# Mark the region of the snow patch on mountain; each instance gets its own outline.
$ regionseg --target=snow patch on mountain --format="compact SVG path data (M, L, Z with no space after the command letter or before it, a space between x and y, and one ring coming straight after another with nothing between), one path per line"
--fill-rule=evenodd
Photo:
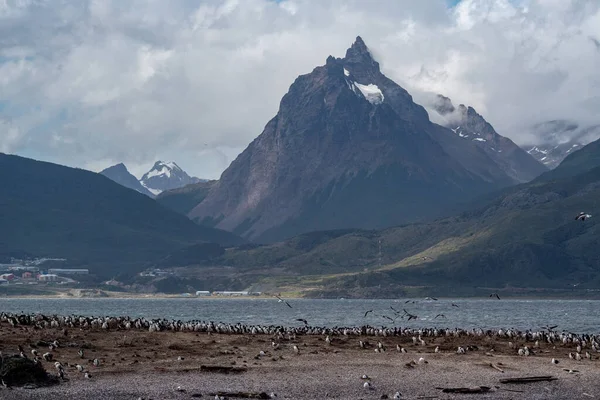
M354 85L359 89L362 94L370 103L375 105L380 104L384 101L384 96L382 92L377 85L374 84L364 85L354 82Z

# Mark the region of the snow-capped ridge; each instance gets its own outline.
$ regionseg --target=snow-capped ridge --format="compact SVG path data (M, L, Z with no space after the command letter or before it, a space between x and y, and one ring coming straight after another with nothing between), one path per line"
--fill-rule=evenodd
M200 182L199 178L191 177L173 161L164 162L159 159L147 173L142 176L140 183L153 194L156 195L164 191L179 188L189 184Z

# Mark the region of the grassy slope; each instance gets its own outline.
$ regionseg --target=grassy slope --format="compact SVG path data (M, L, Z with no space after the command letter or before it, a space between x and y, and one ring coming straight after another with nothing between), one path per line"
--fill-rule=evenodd
M350 290L359 287L387 284L453 286L537 286L563 288L570 284L581 283L581 287L589 287L600 284L600 225L595 217L583 222L573 220L580 210L595 214L600 198L600 163L593 145L591 150L585 148L566 158L564 169L560 167L529 183L510 188L496 198L468 212L427 224L415 224L378 231L355 230L351 231L315 232L272 245L228 250L219 262L243 270L271 268L287 272L268 278L270 282L290 286L291 290L299 287ZM381 244L381 266L379 260L379 240Z

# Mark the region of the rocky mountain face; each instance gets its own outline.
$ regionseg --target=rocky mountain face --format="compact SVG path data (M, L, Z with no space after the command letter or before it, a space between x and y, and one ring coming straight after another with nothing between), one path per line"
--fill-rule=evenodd
M105 176L117 183L123 186L137 191L150 197L154 197L153 193L152 193L138 181L138 179L128 171L126 167L123 163L120 163L103 170L99 173Z
M195 177L191 177L174 162L169 162L157 161L153 166L140 180L141 185L150 191L155 196L166 190L177 189L190 184L201 182L201 179Z
M181 188L165 191L161 193L156 197L156 201L166 207L181 214L186 215L196 206L203 201L217 182L216 180L209 180L187 185Z
M564 120L553 120L537 124L531 128L532 135L538 138L537 143L526 144L522 146L527 152L550 169L556 168L569 154L580 149L587 144L600 138L600 126L596 125L581 127L576 122Z
M464 140L473 142L480 148L509 176L517 182L528 182L548 170L543 164L531 154L525 151L508 138L498 134L493 127L473 108L460 104L456 109L450 99L442 95L438 95L433 109L448 121L444 125L456 135Z
M305 290L310 296L340 298L358 296L383 297L414 296L415 287L430 288L432 293L488 295L491 288L497 288L507 294L540 293L536 288L553 288L552 292L567 293L576 288L580 295L587 296L600 285L600 276L598 248L600 244L600 222L597 215L598 199L600 195L600 139L569 155L557 168L548 171L530 182L506 188L499 194L469 210L450 217L423 224L409 224L382 230L346 230L311 232L294 237L279 243L237 247L203 264L207 266L225 266L239 270L260 272L253 277L255 284L271 285L272 290ZM584 221L574 218L582 211L593 216ZM268 275L268 282L259 280ZM315 275L321 275L322 279L315 279Z
M282 99L277 115L268 122L264 130L230 166L201 203L189 212L189 217L199 222L231 231L257 241L275 241L307 231L343 228L379 228L407 222L431 219L448 212L449 208L477 195L516 183L518 180L506 173L491 156L473 141L468 141L444 127L431 122L425 109L415 103L409 93L384 75L361 38L358 37L344 58L327 57L326 64L296 79Z

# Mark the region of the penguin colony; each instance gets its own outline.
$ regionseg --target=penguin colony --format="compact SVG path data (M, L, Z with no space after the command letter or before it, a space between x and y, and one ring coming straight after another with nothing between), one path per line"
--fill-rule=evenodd
M126 316L115 317L107 316L98 317L70 315L71 316L32 314L20 314L0 312L0 323L9 323L12 327L27 326L36 329L44 329L53 328L57 329L72 328L88 330L136 330L152 332L172 331L223 334L237 334L268 335L282 337L293 337L297 335L317 335L326 336L330 345L333 336L411 336L414 343L425 345L424 338L449 337L490 337L509 340L518 339L528 342L545 342L549 344L576 345L577 349L588 348L594 353L600 352L600 334L578 334L563 331L559 332L546 327L539 330L522 330L512 329L486 330L478 328L469 329L451 328L422 328L378 327L367 325L359 327L320 327L307 325L299 326L231 324L221 322L194 320L188 321L161 319L133 318Z

